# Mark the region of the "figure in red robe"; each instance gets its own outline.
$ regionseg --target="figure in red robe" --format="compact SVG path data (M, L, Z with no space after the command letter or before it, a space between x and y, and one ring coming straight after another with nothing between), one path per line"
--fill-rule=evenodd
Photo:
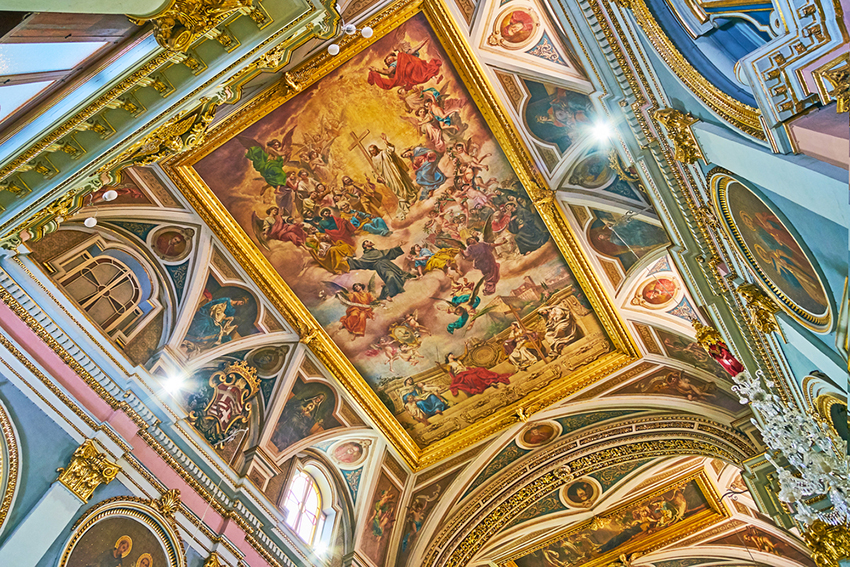
M323 208L320 212L320 219L317 224L318 229L327 235L334 242L342 241L353 247L357 246L354 237L356 229L349 220L343 219L332 214L331 208Z
M744 366L734 357L723 342L719 342L705 347L710 356L716 360L732 377L736 376L745 370Z
M408 90L416 85L423 84L435 77L440 73L442 61L438 59L433 59L426 61L417 57L418 50L412 54L403 51L393 50L384 60L386 68L382 70L375 67L371 68L368 77L368 83L379 87L385 90L389 90L398 87Z
M352 292L345 297L338 293L337 297L343 304L347 306L346 313L340 320L341 324L352 336L352 341L358 337L364 336L368 319L374 319L374 311L371 305L375 299L372 294L367 291L365 286L361 283L355 283L352 287Z
M471 396L482 393L490 386L495 386L500 383L509 384L509 380L510 374L499 374L488 369L480 367L468 367L464 364L453 354L447 354L446 361L452 381L449 388L453 396L458 396L458 391L462 391Z

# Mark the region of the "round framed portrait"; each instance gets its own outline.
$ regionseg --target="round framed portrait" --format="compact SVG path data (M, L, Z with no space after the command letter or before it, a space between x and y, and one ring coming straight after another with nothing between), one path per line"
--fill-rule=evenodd
M651 277L639 284L631 301L632 305L638 305L648 309L656 310L665 309L674 305L681 299L682 286L676 278L670 274L658 274Z
M169 227L163 227L155 231L151 237L151 245L154 251L159 258L167 262L179 262L186 258L192 250L192 246L194 230L187 228L175 227L171 226Z
M534 9L529 6L514 6L502 11L495 19L493 30L487 41L491 45L497 45L509 50L520 49L530 45L537 37L540 26L539 17Z
M518 446L524 449L533 449L544 446L550 443L562 434L562 428L561 424L553 420L547 420L528 424L519 434L516 441Z
M588 508L594 505L602 491L601 487L597 481L590 477L582 477L562 487L560 496L563 502L567 505L574 508Z
M371 443L369 440L354 440L351 439L338 442L328 448L328 453L333 461L341 468L346 469L351 469L360 466L365 460L368 455L368 448Z
M763 288L778 301L784 310L810 329L822 332L827 331L831 324L831 308L828 291L819 272L794 234L768 204L752 189L736 178L723 173L712 176L711 181L716 205L724 225L739 251Z
M66 546L59 563L61 567L185 567L185 558L181 541L174 524L140 499L129 497L121 497L105 501L95 506L81 519Z
M599 189L609 184L615 178L615 173L609 165L608 159L607 155L600 152L596 152L584 158L574 167L569 176L568 184L589 189Z

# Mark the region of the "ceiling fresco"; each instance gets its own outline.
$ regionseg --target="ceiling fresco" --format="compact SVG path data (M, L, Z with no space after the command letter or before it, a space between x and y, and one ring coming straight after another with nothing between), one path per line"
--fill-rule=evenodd
M364 567L455 565L513 567L682 567L717 566L810 565L797 543L767 523L740 479L764 446L726 371L695 338L692 321L711 322L665 211L656 207L641 170L626 160L615 138L599 140L592 129L608 115L600 100L611 92L598 83L546 6L531 0L471 1L405 0L388 8L370 0L355 0L340 7L346 20L372 26L375 35L336 37L341 49L334 57L318 39L303 50L314 54L282 75L265 68L228 90L201 144L160 164L124 169L120 181L97 189L55 232L26 243L15 263L45 278L44 292L79 310L84 331L99 335L111 356L126 358L172 418L162 424L182 450L203 455L203 467L223 473L222 493L249 495L259 522L290 537L280 515L293 470L322 470L332 482L333 503L323 510L347 531L328 544L324 564L339 565L353 557ZM743 223L741 248L772 247L755 259L790 301L823 318L831 312L818 276L786 226L764 203L751 223L737 211L727 221ZM761 204L747 185L729 181L727 200ZM310 550L295 539L306 565Z
M352 391L367 385L376 400L393 415L401 447L412 441L414 456L459 442L466 430L492 422L537 398L543 405L559 397L582 376L601 376L598 369L614 363L627 338L611 334L613 313L596 290L593 274L564 260L577 257L550 223L557 223L534 206L532 172L522 165L522 150L511 147L512 130L503 127L497 108L481 104L474 71L444 50L447 38L434 30L440 14L428 4L424 13L409 8L404 18L381 23L377 40L319 72L311 86L284 98L262 94L250 111L226 119L206 147L169 168L191 198L217 202L206 213L213 219L229 215L242 230L240 235L226 236L232 249L263 258L277 276L262 285L276 287L286 299L279 309L296 313L305 308L329 337L327 361L346 357L338 373L352 376ZM590 120L590 102L583 94L541 90L536 124L552 127L553 142L568 146ZM659 245L666 241L650 227L646 238ZM249 302L236 308L236 317L250 309Z

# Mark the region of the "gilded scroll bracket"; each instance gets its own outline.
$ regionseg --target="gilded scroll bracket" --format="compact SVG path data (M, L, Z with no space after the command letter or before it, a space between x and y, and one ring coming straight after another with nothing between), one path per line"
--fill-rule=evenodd
M701 159L705 161L704 156L697 140L691 128L699 120L690 113L686 114L671 108L655 110L653 117L666 128L669 139L673 142L674 158L678 161L691 165Z

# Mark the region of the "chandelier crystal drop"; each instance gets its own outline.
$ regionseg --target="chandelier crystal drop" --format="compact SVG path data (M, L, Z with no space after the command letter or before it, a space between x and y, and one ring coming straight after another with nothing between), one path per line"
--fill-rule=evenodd
M754 412L761 418L761 423L753 418L752 422L761 433L765 443L774 454L766 453L766 458L776 469L781 487L778 498L794 507L796 520L807 526L818 519L833 526L850 522L850 476L848 472L847 446L845 441L827 432L828 426L817 421L791 404L787 404L773 392L774 382L765 379L760 369L754 377L745 371L734 377L737 384L731 388L738 394L742 404L749 403ZM829 511L820 511L805 502L819 495L827 496L834 507ZM799 476L777 463L777 453L783 456Z

